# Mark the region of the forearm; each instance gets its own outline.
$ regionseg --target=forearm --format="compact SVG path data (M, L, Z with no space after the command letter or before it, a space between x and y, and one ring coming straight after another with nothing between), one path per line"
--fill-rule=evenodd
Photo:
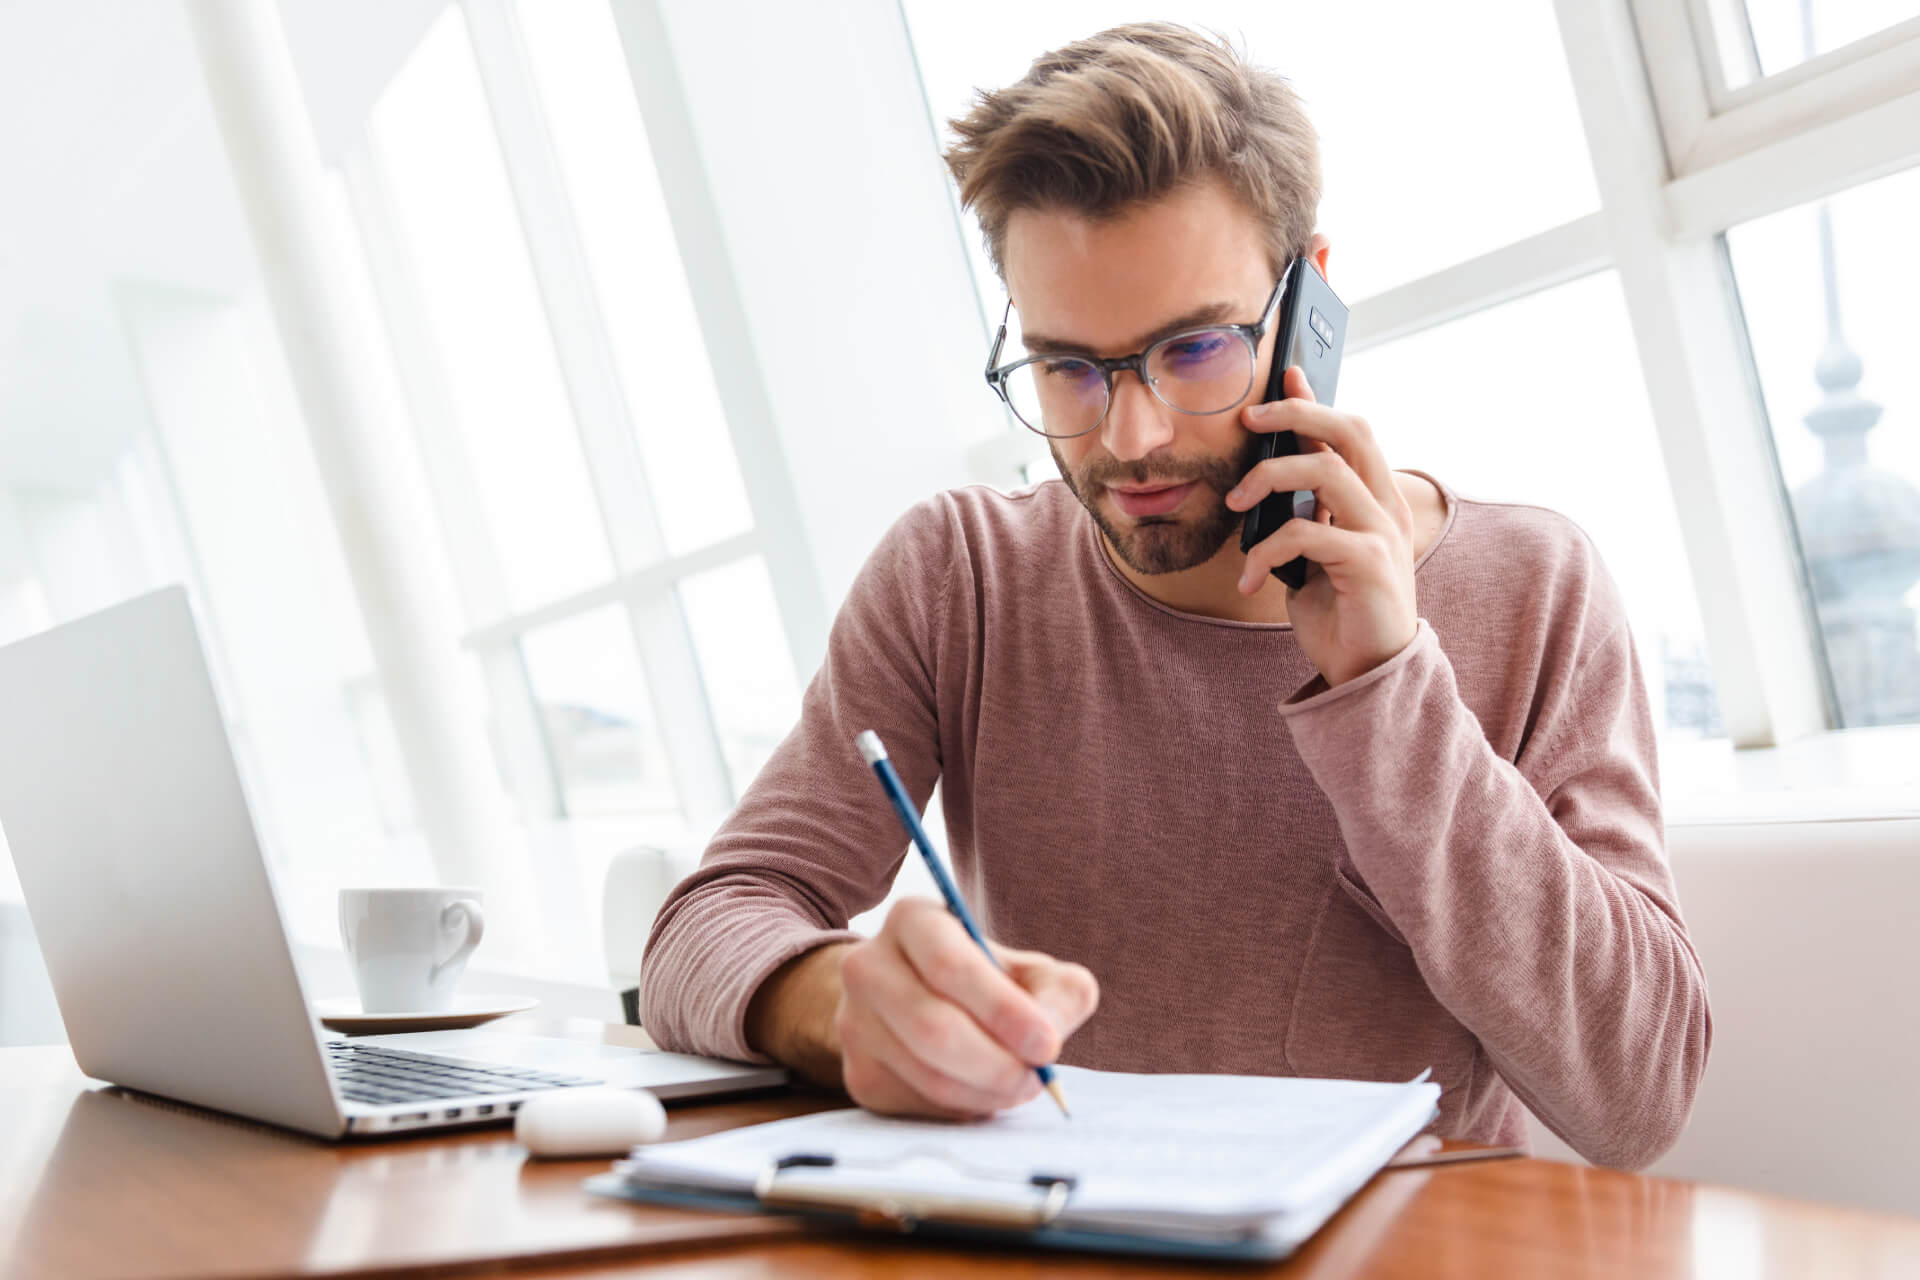
M787 961L761 984L749 1004L746 1017L746 1035L749 1046L817 1085L840 1087L843 1057L835 1020L842 994L841 963L851 942L831 942Z
M1708 1032L1704 980L1673 905L1648 759L1618 743L1606 711L1588 709L1574 736L1606 746L1569 752L1567 774L1533 780L1492 750L1477 720L1459 700L1451 668L1430 634L1367 687L1287 709L1298 747L1335 808L1355 876L1392 930L1407 943L1434 995L1478 1038L1503 1076L1538 1115L1584 1154L1604 1164L1640 1165L1671 1143L1685 1119L1705 1061Z
M1609 1166L1640 1167L1669 1146L1684 1126L1705 1061L1708 1029L1703 975L1678 923L1649 894L1572 842L1520 776L1503 762L1488 757L1466 771L1452 795L1435 801L1435 823L1388 823L1352 818L1360 878L1404 935L1435 996L1479 1039L1496 1068L1535 1113L1586 1157Z
M769 978L795 959L814 953L824 944L858 937L836 926L844 922L814 908L803 886L765 865L778 860L774 855L710 856L700 871L677 887L657 916L642 965L640 1001L645 1028L659 1046L666 1050L753 1061L765 1059L749 1042L746 1017L752 1000Z

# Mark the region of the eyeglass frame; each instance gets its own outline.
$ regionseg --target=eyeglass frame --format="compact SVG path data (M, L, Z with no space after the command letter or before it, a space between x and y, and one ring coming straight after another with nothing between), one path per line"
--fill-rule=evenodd
M1274 319L1290 280L1292 261L1288 262L1264 307L1260 319L1252 324L1212 324L1186 329L1155 340L1140 351L1127 356L1107 358L1069 353L1031 355L996 369L996 364L1006 338L1013 303L1009 298L983 373L989 386L1021 425L1047 439L1073 439L1097 431L1114 406L1114 374L1129 369L1157 400L1175 412L1191 416L1205 416L1232 408L1231 403L1216 410L1189 410L1173 404L1155 387L1155 380L1147 375L1146 365L1149 355L1170 343L1204 333L1231 332L1246 342L1251 357L1247 387L1239 394L1242 399L1252 388L1258 364L1258 347ZM1101 370L1107 399L1101 415L1091 426L1072 434L1054 435L1027 422L1013 406L1006 389L1007 378L1023 367L1043 360L1074 359Z

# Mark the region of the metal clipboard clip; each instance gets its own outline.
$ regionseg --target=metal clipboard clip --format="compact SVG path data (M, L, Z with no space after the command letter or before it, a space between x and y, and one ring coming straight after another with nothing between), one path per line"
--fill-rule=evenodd
M1023 1184L1035 1193L1025 1201L968 1197L947 1191L917 1190L859 1178L860 1171L897 1168L903 1161L864 1166L838 1162L833 1155L796 1154L768 1161L756 1180L754 1194L763 1204L794 1209L852 1213L861 1225L911 1232L923 1222L1004 1229L1038 1229L1052 1224L1065 1206L1075 1184L1074 1177L1040 1173L1029 1176ZM822 1169L848 1170L850 1177L829 1183L809 1178L805 1186L796 1184L793 1172ZM950 1164L946 1157L934 1156Z

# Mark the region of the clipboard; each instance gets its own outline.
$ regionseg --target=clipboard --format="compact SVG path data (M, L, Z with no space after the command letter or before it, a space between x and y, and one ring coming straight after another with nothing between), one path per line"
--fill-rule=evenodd
M992 1229L1037 1230L1051 1225L1064 1208L1076 1180L1070 1175L1030 1174L1024 1186L1033 1190L1031 1196L1005 1200L901 1187L895 1178L878 1183L859 1177L860 1172L900 1167L899 1161L883 1166L859 1166L838 1161L833 1155L801 1153L770 1161L754 1184L754 1197L761 1206L803 1212L852 1214L861 1225L909 1233L923 1224L936 1223ZM796 1177L823 1172L845 1173L845 1178Z
M1439 1086L1422 1080L1405 1084L1218 1075L1129 1075L1062 1066L1078 1105L1073 1129L1036 1103L976 1124L960 1125L878 1116L855 1109L823 1112L639 1148L586 1186L591 1192L638 1202L786 1214L897 1234L1117 1253L1273 1261L1288 1256L1381 1171L1437 1114Z
M686 1208L794 1214L818 1222L870 1231L954 1242L1013 1244L1071 1251L1226 1260L1275 1261L1287 1258L1372 1179L1331 1197L1313 1209L1251 1229L1180 1233L1064 1225L1058 1221L1070 1202L1077 1179L1067 1174L1000 1175L996 1194L966 1196L947 1191L918 1191L900 1184L897 1164L854 1165L820 1153L799 1152L768 1161L748 1194L724 1190L635 1185L620 1170L592 1177L583 1184L592 1193L634 1202Z

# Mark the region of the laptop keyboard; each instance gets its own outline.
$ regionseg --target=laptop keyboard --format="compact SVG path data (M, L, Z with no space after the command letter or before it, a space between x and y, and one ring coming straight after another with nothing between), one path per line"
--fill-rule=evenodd
M349 1041L331 1041L326 1044L328 1067L345 1099L366 1104L385 1105L479 1095L512 1094L601 1083L598 1079L532 1069L431 1058Z

